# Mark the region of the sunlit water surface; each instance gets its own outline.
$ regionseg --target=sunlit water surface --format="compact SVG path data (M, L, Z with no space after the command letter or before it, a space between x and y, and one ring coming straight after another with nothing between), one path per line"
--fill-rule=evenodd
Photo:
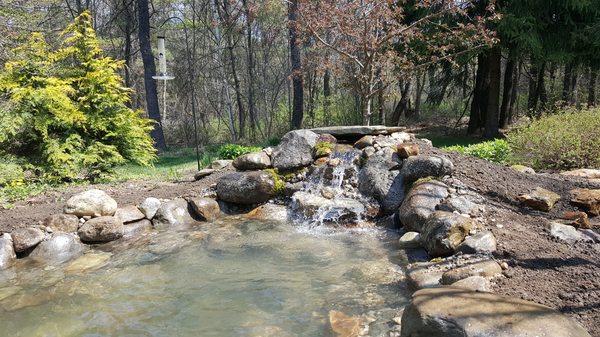
M64 266L40 268L20 266L0 276L0 336L169 336L333 336L328 317L330 310L341 311L370 323L369 336L386 336L391 320L406 302L407 293L400 268L401 258L394 247L395 236L376 229L354 231L344 230L336 231L308 230L288 224L280 224L228 218L217 223L180 232L151 233L136 241L122 241L97 247L75 262Z

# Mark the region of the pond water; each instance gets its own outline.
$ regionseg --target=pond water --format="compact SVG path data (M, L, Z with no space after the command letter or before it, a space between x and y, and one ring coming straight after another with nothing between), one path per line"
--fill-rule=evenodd
M334 336L329 323L329 311L336 310L370 323L369 336L386 336L390 327L390 321L407 302L408 291L405 287L400 266L404 261L395 247L397 236L377 229L347 230L321 230L271 222L251 221L229 217L185 231L152 233L134 241L122 240L90 250L81 258L63 266L35 268L20 266L0 277L0 336L169 336Z

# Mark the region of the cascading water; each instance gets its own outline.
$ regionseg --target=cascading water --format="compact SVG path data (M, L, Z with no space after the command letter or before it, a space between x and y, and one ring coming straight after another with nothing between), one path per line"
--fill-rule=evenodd
M353 150L345 152L335 152L325 163L312 167L305 182L303 190L294 194L291 206L295 222L308 227L313 228L324 224L331 225L353 226L362 223L367 213L367 206L371 202L360 195L356 189L357 183L358 169L356 162L360 155L358 151Z

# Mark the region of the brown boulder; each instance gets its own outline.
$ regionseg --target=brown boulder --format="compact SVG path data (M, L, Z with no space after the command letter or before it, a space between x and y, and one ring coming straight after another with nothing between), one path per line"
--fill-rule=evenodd
M116 240L124 236L124 230L123 223L118 219L112 216L103 216L89 220L82 225L77 232L82 242L107 242Z
M561 215L561 219L569 221L568 222L568 224L573 226L577 228L586 229L591 229L592 227L588 217L587 213L583 212L575 211L573 212L566 212Z
M600 189L590 190L592 189L576 189L571 191L571 202L576 205L585 209L588 214L595 216L600 216Z
M220 213L220 209L219 205L215 200L208 198L189 198L189 203L196 214L206 221L213 221L218 217Z
M472 219L453 213L442 211L434 211L424 224L421 234L423 245L430 255L434 257L453 255L457 248L469 233L471 229L475 228L475 224Z
M41 230L37 228L21 228L14 230L11 234L13 240L14 248L15 252L19 253L36 246L45 238L45 233Z
M417 144L409 143L403 143L397 145L397 152L399 157L402 158L407 158L413 156L419 155L419 148Z
M70 214L55 214L49 216L43 221L43 225L51 229L56 232L63 232L67 233L72 232L77 232L79 225L79 220L77 216Z

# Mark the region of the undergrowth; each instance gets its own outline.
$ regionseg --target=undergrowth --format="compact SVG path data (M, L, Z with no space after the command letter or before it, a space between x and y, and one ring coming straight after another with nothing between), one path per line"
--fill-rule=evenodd
M480 159L498 163L504 163L508 162L511 151L509 144L506 140L500 139L495 139L495 140L469 145L459 145L444 147L445 150L473 156Z

